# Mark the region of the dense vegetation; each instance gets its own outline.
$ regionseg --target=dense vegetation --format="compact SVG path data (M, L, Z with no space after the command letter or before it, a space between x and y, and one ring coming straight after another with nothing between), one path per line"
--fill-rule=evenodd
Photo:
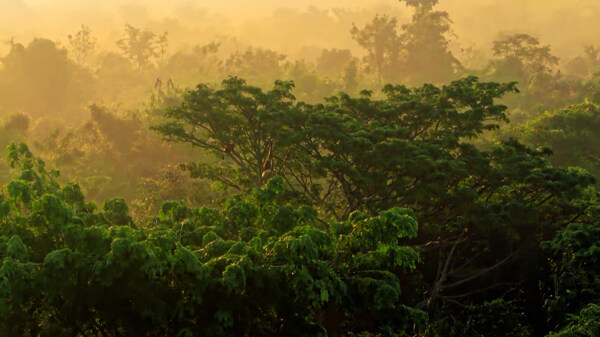
M47 39L35 39L26 46L13 41L0 69L0 110L3 119L0 141L6 148L0 195L0 336L502 336L599 336L600 328L600 203L596 189L600 163L597 147L600 118L600 61L593 45L561 67L550 48L528 34L503 35L492 44L493 57L482 69L469 69L466 60L453 55L448 42L452 22L447 12L436 10L437 0L402 0L413 13L411 22L399 26L398 19L380 14L364 27L349 26L349 34L366 52L361 60L344 49L324 49L314 61L290 60L276 51L257 48L239 49L222 59L219 40L169 55L167 33L158 34L128 24L116 45L122 53L98 52L91 30L84 25L67 39L68 50Z

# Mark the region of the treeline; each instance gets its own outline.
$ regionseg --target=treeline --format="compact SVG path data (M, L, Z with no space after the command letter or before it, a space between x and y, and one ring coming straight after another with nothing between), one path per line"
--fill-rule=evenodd
M451 22L447 12L436 10L436 1L406 2L413 12L412 22L401 24L393 17L377 16L363 27L348 27L350 37L365 50L366 56L360 59L347 49L325 48L312 60L289 60L286 55L273 50L242 46L232 38L222 38L172 53L169 48L169 35L126 25L121 37L114 42L118 52L100 51L93 33L85 24L62 43L39 38L26 45L11 40L11 51L3 57L0 72L0 124L4 131L0 138L3 147L11 141L26 141L45 159L61 170L64 176L81 183L89 198L98 202L110 196L120 195L142 207L182 193L162 193L160 189L180 190L188 185L209 194L209 182L192 182L174 166L203 154L162 143L147 127L161 120L163 108L180 102L185 88L202 82L215 89L222 79L232 75L240 77L263 89L268 89L275 80L285 79L294 81L294 94L299 100L314 104L341 91L355 96L363 89L372 90L374 97L384 97L379 90L386 83L417 85L427 82L440 84L473 74L484 81L503 82L517 81L520 93L504 97L513 126L492 132L477 141L481 146L515 136L535 147L554 144L555 152L560 150L555 143L560 132L551 132L544 135L531 132L540 114L583 102L600 103L597 70L600 64L597 48L589 45L576 57L558 67L558 59L547 45L527 34L506 35L496 40L490 48L495 56L488 60L474 48L464 48L457 56L450 49ZM574 155L579 159L568 163L558 159L561 154L551 159L552 164L581 166L596 173L597 160L589 155ZM193 201L201 205L212 198ZM585 128L595 124L584 120ZM527 138L521 137L527 128Z
M121 105L125 109L138 108L137 104L146 99L157 78L166 83L171 79L176 85L186 87L201 82L216 85L229 75L242 77L264 89L278 79L295 80L296 94L301 100L315 103L340 91L355 93L363 89L379 90L385 83L404 83L410 85L429 83L441 84L469 75L474 75L489 81L518 81L524 94L510 108L530 108L539 104L544 108L555 108L593 94L596 78L594 73L600 62L594 41L581 50L581 55L562 62L559 72L559 58L553 54L550 47L534 36L523 33L500 36L491 46L467 47L451 52L452 22L448 13L436 9L437 1L401 1L414 13L410 22L402 23L392 16L378 15L365 25L348 27L348 33L356 45L364 49L364 56L353 55L350 49L328 48L318 51L309 59L290 59L281 52L243 44L232 37L224 37L172 52L168 32L156 32L126 24L120 38L114 41L115 52L100 50L93 32L86 24L62 41L54 42L40 37L26 44L10 39L10 52L2 58L0 107L7 113L22 112L36 119L51 114L67 120L86 118L85 107L91 102L110 106ZM484 58L491 51L493 59Z

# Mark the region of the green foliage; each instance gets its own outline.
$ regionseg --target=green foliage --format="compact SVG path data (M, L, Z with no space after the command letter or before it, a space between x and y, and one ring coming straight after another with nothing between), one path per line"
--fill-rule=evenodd
M564 108L545 112L522 126L524 140L536 146L549 146L554 154L548 159L552 164L563 167L578 166L587 169L597 177L600 172L600 153L595 145L599 142L598 136L600 132L600 108L592 103L587 102L568 106Z
M459 308L447 313L428 327L427 335L438 336L532 336L532 330L527 321L523 308L513 301L508 301L501 299L496 299L491 301Z
M127 206L122 199L108 199L101 213L95 213L93 205L86 205L77 185L70 184L62 188L51 179L40 160L32 156L25 146L11 145L9 161L24 172L19 191L2 196L0 236L0 309L3 318L0 322L0 335L126 335L147 336L170 335L314 335L350 333L387 333L401 334L426 327L426 315L401 303L399 277L392 271L398 267L413 271L419 258L416 251L399 243L399 239L416 236L417 224L411 211L394 207L376 217L357 213L347 221L323 225L316 220L316 212L307 206L295 207L284 202L285 186L282 177L274 177L262 188L253 189L249 194L229 199L221 209L191 208L176 202L165 203L156 218L142 226L134 226L127 213Z
M558 64L558 58L551 54L550 46L540 46L539 39L526 34L515 34L505 36L498 40L494 41L493 48L494 55L508 59L513 60L522 66L531 75L539 74L550 71L552 67Z
M571 331L573 336L578 336L577 331L586 331L584 322L590 314L597 311L597 306L592 303L596 303L600 297L600 271L599 267L600 255L600 225L596 222L591 223L578 223L572 224L558 232L551 241L544 242L542 246L550 252L550 259L553 275L552 282L548 290L548 313L553 323L562 325L566 315L570 317L571 325L563 332L565 336L571 336L565 331ZM597 335L598 324L589 321L591 331L596 331L590 335ZM592 328L593 324L596 324L596 328Z
M103 52L93 61L95 41L86 25L69 38L69 55L55 43L38 38L26 46L12 42L0 72L0 109L8 111L2 122L2 142L29 139L42 153L45 162L33 156L25 146L10 145L8 166L0 206L0 335L184 335L348 335L352 336L455 335L545 335L551 330L564 335L597 335L597 195L594 177L575 165L597 174L595 147L597 105L587 102L533 116L536 104L538 112L584 99L598 102L597 49L589 47L560 73L550 48L527 34L504 36L493 43L496 59L478 73L490 83L469 77L441 86L421 83L445 83L466 72L448 48L453 25L447 12L434 10L438 0L402 0L413 12L412 20L404 25L391 16L380 15L360 29L353 25L351 36L367 53L363 64L346 49L303 48L306 55L321 55L317 60L291 60L279 51L242 45L233 38L222 38L168 55L168 37L128 25L118 44L123 54ZM305 13L280 11L274 15L284 25L302 16L350 26L352 11L310 9ZM509 116L518 122L533 119L512 133L536 150L496 132ZM93 104L89 118L83 123L83 103L92 100L120 106L122 112ZM149 123L167 140L196 146L191 150L160 142L145 129ZM226 75L245 76L250 82L231 76L220 85L204 84L185 92L177 87L202 81L212 84ZM385 82L402 82L421 86L386 85L382 93L355 89ZM129 110L151 91L152 96L143 113ZM69 120L38 119L41 114L60 112ZM505 97L516 91L514 80L522 82L525 94ZM45 166L60 166L63 177ZM86 202L84 194L103 205ZM510 112L504 104L519 108Z
M524 89L525 94L520 100L520 104L529 108L536 105L542 105L548 108L560 106L579 98L578 94L581 90L578 83L567 78L563 78L560 71L556 72L559 58L552 54L550 46L546 45L541 45L538 39L527 34L521 34L504 35L493 43L493 54L499 58L491 61L485 71L490 78L499 81L518 81Z
M294 97L291 93L294 84L290 82L277 81L271 91L264 92L259 88L247 85L244 80L233 77L223 82L223 90L213 90L207 85L200 85L193 91L186 93L183 104L167 110L165 115L170 121L153 127L168 140L187 143L205 149L223 159L215 165L211 163L191 164L186 166L193 176L216 180L227 186L241 189L250 186L260 186L270 177L278 173L290 154L285 146L290 142L279 135L283 126L283 117L292 110Z
M37 38L25 45L10 40L0 71L1 146L15 140L32 142L45 160L35 157L25 145L9 145L0 194L0 336L324 335L374 336L439 335L465 336L546 335L580 336L599 335L598 195L594 188L598 172L597 131L600 91L598 48L589 46L563 66L548 46L528 34L503 35L492 44L494 58L485 69L471 70L486 80L469 77L447 83L466 72L448 47L459 48L448 12L435 10L438 0L401 0L412 12L412 20L402 23L390 14L377 16L359 29L350 22L364 19L364 12L341 9L278 10L273 16L280 29L301 21L304 29L330 33L322 27L351 27L350 37L367 52L362 64L348 49L302 45L302 40L289 41L307 60L222 37L168 55L169 36L128 25L117 43L121 53L96 51L96 39L85 25L61 43ZM161 142L146 130L149 123L167 140L195 146L192 150ZM363 90L390 82L419 86L386 85L382 92ZM509 118L523 125L497 132ZM194 84L200 77L205 83L185 92L178 86ZM517 91L514 80L521 83L523 95L506 95ZM135 111L149 94L150 103ZM474 54L474 46L460 51Z
M573 337L594 336L598 336L600 333L600 306L595 304L591 304L582 309L579 315L571 315L569 318L569 325L558 332L549 334L548 336L559 337Z
M154 128L170 139L206 148L224 160L218 167L209 163L190 164L185 167L197 176L227 183L243 191L264 183L266 153L272 148L273 167L287 190L281 195L300 205L306 203L314 207L318 218L339 220L329 228L335 233L350 236L343 251L351 256L352 264L366 270L368 265L384 266L397 275L415 269L418 276L407 280L412 291L400 293L397 285L379 286L381 279L363 280L352 289L378 302L374 309L381 310L404 297L417 308L426 310L434 321L444 321L446 311L455 312L455 319L482 330L493 329L484 323L495 310L508 324L494 327L497 334L515 322L515 334L529 334L530 326L512 313L519 309L529 318L542 310L542 292L530 297L515 295L500 303L503 293L521 283L525 293L539 291L538 285L546 282L546 274L528 275L527 267L546 265L546 255L526 253L542 239L550 239L557 230L580 219L592 219L587 209L595 202L594 177L581 169L550 167L544 158L551 153L546 149L534 150L512 138L483 150L472 145L473 140L507 121L506 107L494 101L507 93L517 91L514 83L480 82L476 77L468 77L439 88L429 84L416 88L387 85L383 91L384 98L376 99L367 90L355 98L343 93L326 99L324 104L295 103L290 84L277 83L272 91L265 93L236 78L224 82L224 90L213 90L203 84L188 94L181 105L165 112L170 121ZM227 204L237 228L244 228L259 211L245 203L233 205L231 199ZM395 207L412 207L420 224L418 237L413 227L392 227L386 219L402 219L403 213ZM314 259L316 249L302 240L285 243L297 254ZM423 264L412 264L418 258L409 250L393 247L397 240L420 245ZM232 246L210 233L203 237L216 252L227 251ZM233 268L230 276L240 286L250 278ZM319 303L318 298L331 298L333 290L328 289L310 302ZM486 302L501 307L483 314ZM278 229L288 228L284 221L274 220ZM386 280L389 274L377 272Z

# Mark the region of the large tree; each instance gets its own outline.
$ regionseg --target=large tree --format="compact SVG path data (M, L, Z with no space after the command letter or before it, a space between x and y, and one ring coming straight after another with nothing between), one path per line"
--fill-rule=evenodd
M218 181L226 186L241 190L260 186L275 174L279 173L292 157L293 147L285 134L286 128L284 121L288 114L296 110L293 103L295 99L291 92L293 86L291 82L277 81L271 91L263 92L260 88L247 85L245 81L234 76L223 82L223 89L215 90L204 84L198 85L195 90L185 93L183 104L167 109L165 116L168 122L152 127L163 134L166 140L188 143L196 147L205 149L216 156L216 162L193 163L185 166L194 176L212 179Z
M414 88L390 85L385 87L383 99L372 99L368 91L355 98L342 94L328 98L324 104L294 103L290 84L277 83L272 91L265 93L237 79L226 80L221 91L202 86L188 94L181 105L166 112L171 121L156 128L168 138L211 149L221 160L221 166L211 166L207 163L186 165L194 172L208 172L202 176L222 181L228 177L236 177L240 189L263 184L265 160L274 160L270 174L280 174L297 200L314 205L323 221L348 219L355 212L374 214L392 207L412 207L420 224L418 238L412 242L422 249L424 263L417 269L422 281L410 284L415 291L403 293L408 302L428 312L434 320L444 320L443 312L452 311L466 320L474 311L462 311L463 306L479 306L502 297L510 289L522 289L525 297L514 291L505 303L497 303L497 308L522 308L535 329L543 329L541 312L543 295L537 285L548 275L534 266L544 265L547 257L536 251L540 238L551 238L555 231L571 223L588 219L587 209L593 202L593 193L588 190L596 182L591 175L579 169L550 167L545 160L550 151L532 149L511 138L484 151L471 144L473 139L507 120L506 107L495 102L502 95L516 90L514 84L482 83L472 76L439 88L430 85ZM441 323L433 326L442 330L448 326Z

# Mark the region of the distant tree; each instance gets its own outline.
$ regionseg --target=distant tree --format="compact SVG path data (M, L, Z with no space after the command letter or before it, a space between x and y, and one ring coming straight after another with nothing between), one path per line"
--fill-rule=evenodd
M147 90L149 83L156 79L152 74L144 74L125 56L117 52L101 52L97 58L97 68L94 73L97 80L96 87L98 94L95 98L95 101L104 101L119 104L123 102L127 102L140 91ZM147 75L145 77L139 75Z
M11 131L23 133L27 132L31 123L30 118L23 114L14 114L9 117L7 122L2 126L5 131L11 132Z
M347 63L343 70L343 88L345 91L352 92L356 89L358 85L359 67L357 59L354 59Z
M600 72L598 72L590 78L584 86L584 92L585 98L596 104L600 104Z
M352 38L369 52L365 62L373 67L377 73L380 81L388 83L404 80L414 84L420 84L424 82L444 82L452 79L462 67L461 63L449 52L447 35L451 32L451 21L447 12L432 10L438 0L413 0L409 1L401 0L407 5L414 8L412 22L402 25L402 31L398 33L398 24L396 19L378 15L360 31L355 25L351 30Z
M121 50L138 69L146 69L157 58L164 58L164 54L168 43L166 32L158 38L154 32L147 30L142 30L126 23L123 37L117 41L117 44Z
M401 39L397 32L397 20L386 15L376 15L372 21L360 29L354 25L350 31L353 39L362 47L365 48L368 54L365 58L366 63L372 68L381 82L389 82L397 79L399 60L402 47Z
M493 46L494 55L506 58L514 59L522 63L530 72L534 73L549 72L558 63L559 58L551 54L550 46L541 46L538 39L527 34L514 34L512 35L507 35L498 40L494 41Z
M254 48L249 48L242 52L238 51L231 54L228 59L224 62L224 67L223 71L229 76L235 76L246 77L257 81L260 80L271 83L281 76L283 71L284 63L286 59L286 55L268 49Z
M29 133L31 126L31 119L27 115L20 113L16 113L9 116L0 123L0 148L6 148L11 142L20 141L26 141L30 135ZM6 171L4 173L0 172L0 178L7 178ZM0 163L0 171L7 168Z
M48 39L35 39L26 46L15 42L6 56L2 58L3 66L0 70L0 102L4 107L25 112L33 117L37 117L59 112L75 117L80 111L80 106L89 96L89 89L93 82L92 78L89 72L83 70L67 57L67 51Z
M223 60L217 54L220 47L220 43L214 41L204 45L197 45L187 50L181 50L176 52L168 58L163 70L164 74L172 78L177 78L178 82L184 85L192 85L196 83L198 78L205 78L210 81L220 79Z
M156 43L157 47L157 55L159 66L162 67L165 65L165 59L169 42L168 41L168 32L164 32L164 33L157 37Z
M286 63L284 76L294 82L295 88L295 94L297 98L307 102L317 102L322 100L324 96L331 95L337 90L339 90L339 74L333 78L327 76L322 73L318 73L315 69L314 65L304 60L294 60L296 61Z
M403 54L405 55L404 72L410 81L418 83L427 82L445 82L451 80L462 67L460 63L448 48L448 36L451 32L451 21L448 13L444 11L436 11L432 9L439 2L436 0L400 0L415 10L411 22L402 26L403 33L401 37L403 44Z
M526 80L529 86L544 79L548 79L548 75L558 63L559 58L553 55L549 45L542 46L538 39L527 34L513 34L503 36L494 42L492 48L494 55L500 57L502 61L501 68L497 70L501 72L505 70L517 74L521 73L520 77Z
M400 0L400 2L404 2L409 6L426 10L431 10L434 6L438 4L439 0Z
M171 150L167 151L168 147L161 143L160 138L148 130L140 119L135 116L123 116L115 111L102 106L93 104L89 108L88 117L79 124L69 127L59 126L47 131L45 135L37 135L33 143L38 150L43 151L44 159L59 169L68 177L75 177L82 185L89 198L96 201L118 194L122 197L132 200L138 196L137 187L142 179L154 177L167 163L180 160L177 151Z
M591 45L585 45L584 48L584 55L580 55L575 57L568 61L565 65L565 69L568 74L577 76L586 77L594 73L600 65L599 52L600 52L595 46Z
M82 24L81 28L78 32L73 35L68 35L68 40L71 50L75 58L75 62L80 66L91 67L91 59L94 55L96 51L96 47L97 39L91 35L91 31L89 26Z
M316 59L316 70L324 74L330 75L336 75L340 73L347 65L352 59L352 55L349 49L338 49L334 48L332 49L323 49L320 56Z

